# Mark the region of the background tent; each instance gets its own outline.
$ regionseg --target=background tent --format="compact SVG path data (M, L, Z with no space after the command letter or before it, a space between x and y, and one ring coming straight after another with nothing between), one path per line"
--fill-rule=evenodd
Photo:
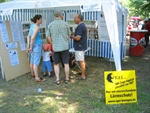
M82 13L84 17L84 19L89 20L98 20L99 34L99 36L104 37L108 37L108 40L88 40L88 44L92 49L91 51L86 54L90 56L95 56L107 58L111 58L113 57L115 62L116 68L117 70L121 70L121 60L125 54L123 54L125 32L126 28L126 24L127 10L120 5L118 1L119 0L95 0L93 4L93 0L82 0L75 0L77 1L71 0L30 0L25 0L27 1L21 0L15 0L10 2L2 3L0 5L1 15L0 19L3 20L12 20L29 21L33 16L34 15L38 13L42 14L44 20L45 19L46 20L46 24L47 24L52 21L53 21L54 17L53 16L53 11L55 7L58 7L63 10L64 14L64 19L67 20L67 14L72 12L77 13ZM73 46L72 44L71 47Z

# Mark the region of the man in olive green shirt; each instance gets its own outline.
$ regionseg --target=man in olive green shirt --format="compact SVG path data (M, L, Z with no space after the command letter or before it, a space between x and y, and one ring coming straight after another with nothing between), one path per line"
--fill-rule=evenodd
M68 24L61 19L63 18L61 10L56 9L54 12L55 20L48 25L48 28L46 36L49 37L51 44L52 42L54 53L54 69L56 77L56 84L58 85L60 84L59 73L60 73L59 64L62 58L62 62L64 63L65 69L64 67L66 76L65 83L67 84L69 81L69 70L70 72L69 63L69 48L70 36L71 32Z

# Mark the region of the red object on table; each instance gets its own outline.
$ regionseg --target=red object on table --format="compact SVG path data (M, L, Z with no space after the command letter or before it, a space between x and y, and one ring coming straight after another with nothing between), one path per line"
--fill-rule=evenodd
M145 32L147 32L147 30L130 30L130 45L129 54L132 56L142 56L144 51L145 39Z

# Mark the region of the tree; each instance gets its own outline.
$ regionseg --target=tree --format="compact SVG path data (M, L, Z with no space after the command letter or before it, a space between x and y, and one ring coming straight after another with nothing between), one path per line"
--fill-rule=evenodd
M11 1L9 0L0 0L0 3L5 2Z
M130 0L130 4L129 5L131 13L130 15L134 16L135 15L140 16L144 18L149 17L149 13L150 9L149 4L150 6L150 0Z
M150 16L150 12L149 14L150 10L150 0L118 0L128 9L129 13L129 17L134 16L139 16L143 18L143 19Z

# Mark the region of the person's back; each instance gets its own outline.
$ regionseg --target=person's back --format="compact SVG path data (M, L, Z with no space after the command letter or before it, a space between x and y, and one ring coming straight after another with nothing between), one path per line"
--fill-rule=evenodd
M69 81L69 70L70 72L69 63L69 48L70 34L71 34L69 26L66 22L62 21L63 17L62 15L62 11L58 9L55 9L54 12L55 20L51 23L48 25L48 29L46 35L49 39L53 46L54 54L54 67L56 78L55 84L56 83L58 85L60 84L60 80L59 75L60 71L59 66L60 61L62 61L64 65L65 75L66 75L65 82L67 85Z
M145 28L147 30L148 30L149 35L150 33L150 21L146 23Z
M150 30L150 18L147 23L145 25L145 29L149 31L145 33L145 39L146 43L145 47L149 46L149 42Z
M50 57L51 51L44 51L42 52L43 60L44 61L49 61L50 59Z
M47 76L46 72L48 69L48 73L49 77L51 77L52 67L52 65L50 59L50 55L51 53L50 48L50 44L44 44L43 47L42 55L43 57L43 61L42 65L43 75L44 77Z
M49 61L50 59L50 54L52 53L51 50L51 44L44 44L43 47L42 55L43 57L43 61Z
M52 22L50 23L48 27L49 27L49 29L51 36L53 44L53 48L55 52L57 52L67 50L69 49L68 35L70 34L69 29L70 31L68 24L60 19L61 18L57 18Z

